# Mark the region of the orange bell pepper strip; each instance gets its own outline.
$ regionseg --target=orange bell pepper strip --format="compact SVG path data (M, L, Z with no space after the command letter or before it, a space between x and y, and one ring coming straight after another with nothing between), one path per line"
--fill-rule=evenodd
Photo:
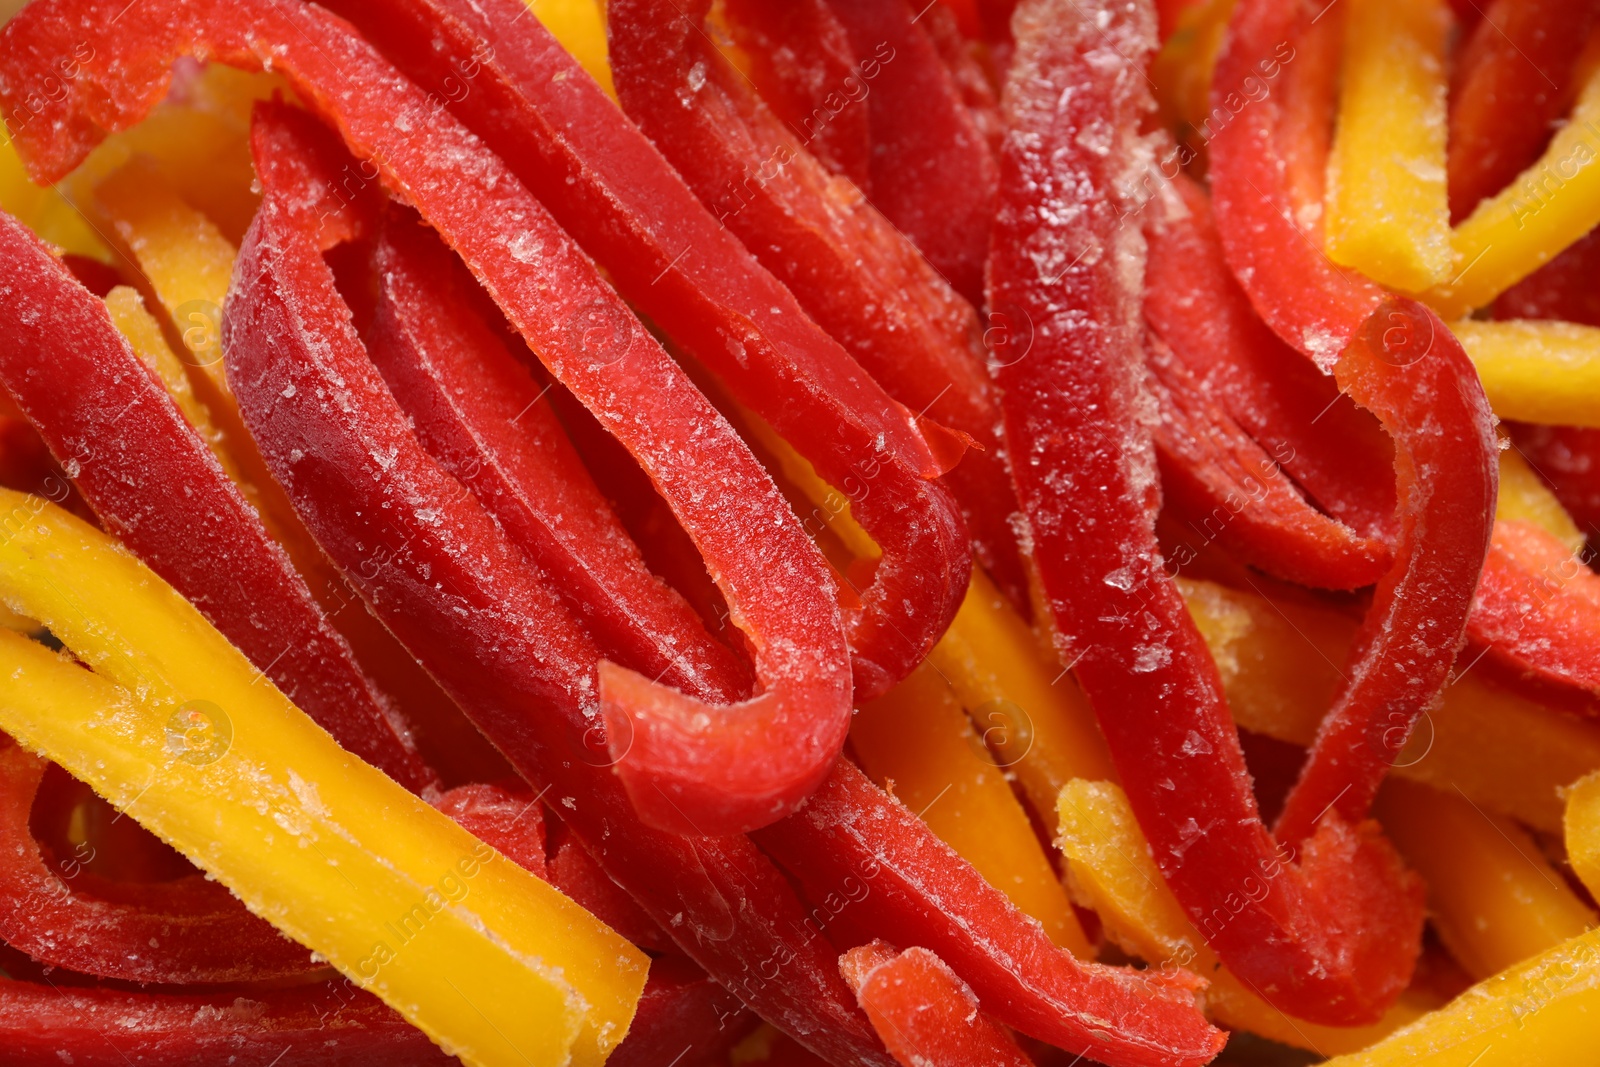
M861 707L851 727L852 747L864 771L914 811L943 840L1023 912L1042 923L1051 940L1083 959L1093 952L1025 812L947 683L931 665L925 663L890 693Z
M1430 920L1447 950L1474 979L1483 980L1580 935L1597 924L1597 913L1574 893L1528 833L1511 820L1485 813L1459 792L1447 793L1409 782L1387 782L1375 810L1391 840L1428 885Z
M1472 669L1443 690L1442 698L1396 759L1392 774L1446 791L1458 789L1488 812L1509 816L1546 833L1560 832L1563 790L1600 766L1600 727L1486 682ZM1302 747L1312 745L1329 699L1340 683L1340 670L1356 633L1356 621L1341 612L1231 589L1209 582L1179 578L1188 609L1207 641L1237 723L1246 729Z

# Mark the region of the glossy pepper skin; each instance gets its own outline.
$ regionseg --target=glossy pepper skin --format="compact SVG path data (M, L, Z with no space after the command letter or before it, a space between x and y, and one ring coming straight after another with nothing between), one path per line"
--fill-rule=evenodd
M1332 96L1336 69L1328 63L1292 63L1278 55L1298 41L1323 42L1327 33L1301 5L1243 0L1235 9L1213 86L1213 102L1232 108L1264 77L1280 78L1279 92L1243 106L1211 143L1214 209L1225 256L1258 313L1279 336L1312 359L1361 405L1374 413L1394 442L1399 525L1391 568L1380 580L1339 693L1275 829L1278 837L1292 845L1306 838L1329 805L1351 823L1363 817L1385 772L1418 717L1443 686L1459 648L1492 528L1498 469L1494 421L1476 374L1456 339L1434 313L1408 297L1388 297L1371 282L1337 268L1316 249L1319 234L1302 232L1296 213L1296 173L1315 173L1331 110L1314 106Z
M0 901L0 939L44 964L86 974L141 983L180 984L271 980L304 975L317 969L306 950L283 937L264 920L250 914L224 887L195 873L172 882L118 884L109 899L83 867L94 849L48 861L28 824L47 764L0 734Z
M1141 428L1143 241L1136 227L1119 220L1129 208L1113 190L1129 189L1152 156L1136 130L1152 104L1139 66L1154 50L1154 14L1144 5L1108 5L1080 13L1069 0L1042 0L1018 9L1016 60L1004 99L1010 130L1002 157L1001 206L990 265L991 301L1023 307L1035 325L1030 357L1001 372L1007 436L1019 498L1029 519L1042 586L1061 638L1060 657L1072 667L1094 706L1114 762L1160 868L1191 918L1228 965L1284 1011L1313 1021L1350 1024L1376 1018L1407 983L1421 933L1421 888L1372 828L1351 826L1335 810L1298 851L1279 847L1262 824L1215 665L1165 570L1153 531L1158 489L1151 445Z
M566 230L606 268L619 290L815 465L825 479L851 496L852 511L884 550L870 584L861 590L862 608L848 619L858 699L883 692L920 661L954 615L970 564L962 522L946 489L932 482L960 453L948 434L898 405L836 342L809 320L803 307L701 205L652 145L558 43L513 0L388 0L381 4L337 4L405 71L493 148ZM568 333L604 338L621 325L601 304L571 307Z
M414 790L435 780L390 717L388 702L362 673L346 643L319 608L306 585L161 385L115 329L105 307L22 224L0 213L0 356L0 379L106 527L194 603L266 675L344 745Z
M42 175L94 142L93 121L126 125L153 104L170 78L169 61L194 52L249 68L270 60L302 93L337 120L346 142L367 158L351 173L368 173L413 202L493 294L511 322L550 369L639 460L698 544L755 650L759 695L737 705L708 705L611 663L600 670L600 707L614 737L633 736L618 771L645 817L658 826L689 832L730 833L779 818L819 782L844 742L850 711L850 663L831 581L823 560L754 458L549 215L496 156L394 69L346 24L320 9L274 0L241 5L141 4L94 44L96 55L53 108L82 135L20 145ZM66 46L76 14L100 11L93 2L67 1L6 25L0 44L13 64ZM384 87L383 104L348 95L349 79L359 75L365 84ZM0 98L23 77L15 65L0 77ZM113 98L120 106L110 115L101 106Z
M850 950L841 957L840 966L879 1033L903 1067L1031 1067L1032 1062L1006 1030L981 1010L974 994L935 954L916 946L901 953L880 940Z
M782 875L745 838L682 836L643 825L617 777L595 690L597 650L571 613L470 494L424 451L356 338L315 238L315 197L306 196L342 165L328 134L303 114L269 108L253 132L268 198L242 251L239 294L224 319L226 338L239 354L232 382L247 420L313 534L374 610L531 783L536 783L609 876L630 893L695 961L771 1021L838 1062L888 1063L833 967L831 951L805 935L805 911ZM321 399L338 396L345 410Z

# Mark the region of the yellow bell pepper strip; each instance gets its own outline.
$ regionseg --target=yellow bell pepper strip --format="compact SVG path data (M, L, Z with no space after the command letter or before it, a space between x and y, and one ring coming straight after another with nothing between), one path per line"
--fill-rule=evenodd
M1184 968L1206 977L1211 983L1204 994L1207 1013L1229 1029L1248 1031L1281 1043L1327 1055L1361 1049L1415 1019L1437 1004L1424 996L1407 990L1377 1023L1355 1027L1330 1027L1292 1018L1265 1001L1218 962L1164 880L1121 788L1109 782L1075 780L1062 789L1059 799L1057 843L1067 861L1067 880L1081 904L1096 911L1108 935L1127 951L1162 969ZM1234 904L1243 906L1252 892L1261 892L1262 882L1245 887Z
M48 244L66 254L75 254L109 264L114 258L108 244L76 207L54 186L42 187L33 184L14 146L10 130L0 123L0 209L22 220Z
M112 325L106 306L78 284L55 257L15 221L0 215L0 353L0 383L11 393L101 520L137 554L199 605L257 666L356 753L419 790L435 778L390 715L390 709L292 567L165 390Z
M1040 653L1034 634L1010 603L980 570L975 572L963 603L949 629L930 655L930 664L949 682L999 764L1015 776L1034 811L1049 813L1062 787L1073 778L1112 779L1115 774L1108 751L1088 704L1071 673L1050 666Z
M922 665L890 693L860 708L851 727L852 747L864 771L914 811L943 840L1022 911L1039 921L1052 940L1080 958L1090 958L1092 949L1020 803L943 677L929 664Z
M1556 321L1518 320L1484 321L1462 320L1451 327L1475 365L1497 416L1527 422L1600 428L1600 327Z
M151 884L127 883L115 886L115 899L104 899L81 879L90 850L48 858L29 826L48 764L0 733L0 856L0 939L42 963L85 974L136 982L169 984L259 981L304 976L318 969L304 949L281 936L270 924L248 913L223 887L194 872L178 879Z
M888 1062L800 901L782 873L743 836L682 835L643 822L615 767L635 763L643 731L628 736L604 716L608 689L621 670L611 669L565 604L472 496L428 455L366 354L318 244L316 175L338 174L348 158L333 134L302 112L273 105L259 112L255 135L267 197L242 251L241 284L227 311L231 380L271 463L320 543L384 622L526 778L559 799L551 805L605 869L696 962L770 1020L835 1058L876 1066ZM801 625L840 627L830 587L801 550L811 548L764 473L677 369L636 334L624 366L608 375L558 346L541 354L573 379L582 400L635 390L683 417L654 424L664 432L700 434L701 449L673 437L660 446L714 467L665 477L656 460L646 464L712 561L710 569L742 591L765 581L729 543L758 528L781 601L742 621L757 643L770 639L765 616L798 604ZM514 304L529 315L550 313L557 281L589 300L608 299L570 253L555 271L525 273L486 251L480 200L472 222L454 213L460 156L478 151L458 126L450 165L418 150L389 158L428 177L425 188L450 190L449 204L433 205L512 287L543 294ZM396 109L421 121L422 96L339 23L311 8L273 5L255 9L272 40L295 41L299 27L400 97L394 108L362 107L357 118L370 133ZM818 651L807 632L774 642L788 652L783 670L801 671L847 700L850 680L841 626ZM721 741L791 765L814 753L792 750L765 727L771 701L728 723L705 723ZM506 174L491 184L532 219L538 206ZM608 426L637 448L634 428L605 413ZM225 28L237 7L217 8L205 25ZM734 611L754 614L754 596L729 596ZM728 490L684 502L708 482ZM692 692L690 708L726 709ZM684 762L717 757L696 744ZM770 783L763 765L752 772L761 790ZM736 750L727 773L746 773ZM644 410L615 396L616 410ZM794 620L779 620L775 631L788 635ZM493 156L475 157L495 174ZM810 696L784 685L781 695Z
M1409 292L1419 292L1448 279L1453 261L1446 184L1446 52L1452 18L1446 0L1349 0L1344 11L1344 60L1336 129L1327 166L1324 225L1327 254L1336 263L1359 270L1372 280Z
M814 463L826 480L852 494L857 518L885 551L863 591L861 610L846 613L859 700L884 692L921 660L955 612L970 566L969 543L954 496L936 478L959 460L965 441L915 415L933 399L901 405L805 312L804 306L703 206L658 151L536 23L525 19L516 0L387 0L383 4L328 0L436 100L449 100L448 81L460 69L477 71L470 91L446 108L484 141L569 234L602 264L619 292ZM561 340L618 334L626 322L601 316L576 329L572 317L601 313L575 306L561 324ZM625 46L626 6L609 5L614 70Z
M1587 77L1565 125L1555 132L1542 156L1497 194L1484 200L1451 234L1455 260L1452 276L1422 297L1448 322L1488 304L1600 224L1600 64L1582 62Z
M1575 782L1567 794L1563 825L1568 859L1574 872L1593 895L1600 892L1600 771Z
M1482 200L1501 191L1540 153L1550 130L1570 104L1574 68L1600 14L1595 0L1495 0L1470 13L1483 15L1474 25L1464 23L1465 36L1457 51L1450 95L1448 178L1452 223L1465 219Z
M971 989L935 954L918 946L899 952L882 940L855 947L841 956L840 967L878 1033L902 1067L1032 1067L1033 1061L1019 1048L1013 1036L981 1008Z
M1367 731L1378 713L1419 714L1446 673L1459 638L1453 613L1465 615L1486 521L1470 509L1486 506L1493 482L1469 462L1438 473L1452 488L1401 494L1415 504L1408 520L1427 529L1380 585L1370 624L1376 632L1407 626L1407 640L1386 636L1363 647L1357 684L1345 692L1280 821L1301 861L1283 865L1273 835L1264 827L1217 673L1163 562L1154 528L1158 497L1152 451L1144 428L1143 237L1122 221L1134 194L1129 179L1150 157L1139 130L1152 103L1140 65L1154 50L1152 19L1143 5L1046 0L1018 10L1018 52L1007 86L1009 132L1002 156L1002 203L989 270L991 304L1011 300L1033 320L1036 338L1029 357L999 372L1008 452L1049 607L1063 639L1057 653L1075 672L1096 711L1120 778L1167 880L1195 922L1211 915L1243 882L1276 868L1270 895L1207 934L1220 957L1285 1011L1333 1026L1376 1020L1408 983L1422 931L1422 889L1363 816L1384 767ZM1364 351L1346 366L1342 379L1400 423L1423 380L1406 385L1371 366L1379 360ZM1455 361L1440 358L1422 370L1450 405L1430 411L1452 427L1487 433L1468 390L1454 390ZM1433 470L1488 442L1403 430L1402 437ZM1291 817L1332 786L1327 798L1302 821ZM1416 642L1416 626L1430 626L1438 641Z
M134 352L160 381L188 423L207 444L231 481L240 486L242 478L221 434L212 421L209 410L196 395L182 361L173 353L162 332L160 323L146 309L138 290L120 284L109 292L104 299L113 323L128 341Z
M1600 931L1591 930L1470 988L1450 1002L1364 1051L1329 1060L1323 1067L1521 1067L1551 1064L1580 1064L1592 1062L1594 1051L1594 1021L1600 1002Z
M1583 533L1552 491L1515 448L1502 453L1500 463L1500 489L1496 505L1497 521L1526 521L1541 528L1563 544L1574 555L1582 552L1585 540Z
M1451 955L1476 980L1486 979L1596 926L1597 914L1571 890L1528 833L1511 820L1487 814L1463 796L1403 781L1387 782L1374 811L1407 863L1428 883L1430 921Z
M268 683L191 605L105 535L45 503L29 523L0 544L0 599L42 621L94 674L23 638L0 633L0 670L11 682L0 702L0 727L86 782L239 896L246 905L389 1003L430 1036L473 1064L566 1063L599 1064L625 1033L646 974L647 958L579 907L347 752ZM41 503L3 490L0 505L8 509Z
M1444 689L1442 700L1397 759L1392 773L1448 791L1458 789L1487 811L1511 817L1544 832L1560 832L1563 789L1600 766L1600 727L1484 682L1473 669ZM1188 608L1208 643L1232 711L1240 727L1305 748L1313 742L1357 627L1353 619L1339 612L1223 587L1215 583L1179 578Z

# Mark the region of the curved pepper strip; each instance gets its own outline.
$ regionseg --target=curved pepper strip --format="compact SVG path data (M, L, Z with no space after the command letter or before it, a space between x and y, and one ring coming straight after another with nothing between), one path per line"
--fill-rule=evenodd
M881 940L846 951L840 959L840 968L887 1047L903 1067L1032 1067L1032 1062L1006 1030L982 1011L970 988L933 953L917 946L900 952Z
M990 148L918 16L919 9L904 0L826 0L848 35L861 74L877 69L864 102L869 113L871 201L953 287L976 306L982 307L984 268L995 201L996 167ZM812 106L827 106L825 99L817 99ZM790 42L789 48L805 47L802 42Z
M833 953L807 933L805 911L781 873L744 838L683 836L644 825L614 771L613 742L628 762L628 735L612 736L604 727L594 681L600 654L556 593L548 588L482 507L424 451L362 348L312 234L316 219L290 213L283 201L309 212L317 203L303 191L330 161L316 154L328 145L285 109L273 109L257 129L263 183L271 192L247 242L238 292L225 315L232 384L265 455L317 539L380 617L526 778L551 793L564 819L611 878L629 892L696 962L766 1018L838 1062L884 1065L887 1060L832 965ZM323 402L319 397L341 398L348 411Z
M1461 640L1478 574L1488 547L1498 472L1492 416L1469 359L1437 316L1410 298L1386 298L1374 284L1334 268L1295 220L1283 138L1312 136L1291 128L1277 98L1270 94L1243 107L1212 145L1212 180L1218 231L1229 262L1261 316L1279 335L1311 358L1362 406L1375 413L1394 441L1400 527L1392 566L1379 583L1340 692L1275 830L1280 839L1295 844L1312 833L1317 818L1331 806L1349 822L1363 817L1385 770L1419 716L1443 685ZM1310 14L1297 4L1240 0L1217 71L1212 100L1222 106L1241 100L1249 81L1274 70L1293 85L1308 73L1272 58L1274 50L1302 35ZM1300 96L1317 98L1324 71L1314 65Z
M971 449L943 478L957 496L982 563L1020 604L1025 598L1025 579L1008 517L1015 509L1000 447L995 392L986 370L983 332L974 308L954 292L907 240L849 184L830 175L761 103L744 80L669 3L631 0L609 6L615 69L623 104L721 225L732 232L797 298L804 311L847 349L896 400L917 412L930 435L933 421L965 434L983 450ZM879 486L869 471L824 467L812 449L800 448L828 483L848 493L863 524L893 559L894 541L876 524ZM795 426L758 410L791 444L800 445ZM677 100L677 92L694 92L695 107L683 108ZM1025 327L1013 323L1019 348Z
M145 983L220 983L284 978L316 970L305 949L282 937L269 923L248 913L224 888L197 875L149 886L123 886L114 902L83 891L81 855L59 858L52 870L29 828L30 813L47 764L0 736L0 900L0 939L46 964L96 976Z
M1496 522L1491 550L1484 566L1467 632L1471 642L1483 651L1486 660L1547 702L1600 714L1600 576L1584 564L1584 560L1553 535L1524 520Z
M1550 130L1570 102L1570 88L1577 60L1600 16L1600 5L1593 0L1494 0L1459 47L1450 91L1448 173L1451 221L1456 224L1471 214L1480 201L1499 192L1537 157Z
M1555 947L1597 925L1597 913L1571 889L1528 832L1511 820L1487 814L1462 795L1400 781L1387 782L1375 809L1392 841L1428 884L1430 923L1451 955L1474 980L1482 980Z
M350 749L415 790L433 777L390 719L385 698L375 690L284 555L158 381L113 326L104 304L82 287L30 232L8 216L0 216L0 286L9 296L0 303L0 378L104 523L137 554L196 603L260 669Z
M0 1047L5 1048L8 1067L60 1067L67 1052L74 1067L210 1067L222 1062L234 1067L272 1067L274 1063L315 1062L321 1067L452 1067L459 1063L372 995L334 983L283 990L158 993L39 984L0 978Z
M1214 223L1211 201L1198 183L1181 173L1171 181L1172 193L1159 210L1148 213L1145 234L1149 246L1144 311L1147 323L1194 372L1228 412L1319 505L1367 537L1390 537L1395 524L1393 483L1372 473L1393 469L1393 446L1370 415L1358 409L1327 377L1301 360L1262 322L1227 265Z
M1230 1030L1243 1030L1324 1056L1361 1049L1437 1006L1408 990L1376 1023L1358 1027L1323 1026L1292 1017L1265 1001L1219 963L1162 878L1123 791L1112 782L1075 780L1062 789L1057 808L1060 830L1056 843L1067 862L1066 879L1079 903L1092 908L1101 919L1108 937L1126 950L1165 970L1181 967L1208 977L1205 1004L1208 1015Z
M53 109L63 122L75 122L80 136L24 145L41 174L83 152L105 128L134 123L170 81L170 61L196 52L251 70L269 61L307 98L337 119L344 137L395 190L413 202L483 281L546 365L640 461L698 543L755 648L761 694L739 705L714 706L656 684L618 665L601 667L601 705L614 738L631 729L633 742L619 771L647 817L671 829L729 832L781 816L813 789L843 744L850 714L849 662L828 573L776 490L739 440L508 168L448 114L434 106L344 23L318 9L282 0L256 0L243 4L142 2L111 29L105 0L62 0L12 21L1 34L0 99L16 81L25 58L65 46L78 22L108 26L95 40L96 56ZM385 92L356 101L343 94L355 77ZM597 344L582 332L592 322L604 326ZM758 552L750 531L765 530ZM114 114L100 110L107 100L118 101Z
M871 56L871 66L860 66L850 36L827 0L734 0L724 5L723 16L734 39L749 60L749 74L774 116L783 122L819 163L852 183L864 196L871 198L871 125L869 108L861 105L872 88L866 72L881 73L883 56Z
M833 484L851 492L863 523L885 551L860 611L847 619L859 699L882 693L920 661L955 612L969 566L965 532L946 489L928 482L948 466L934 451L948 435L901 408L829 337L808 320L804 310L701 205L645 138L545 30L521 17L526 9L514 0L390 0L382 4L341 3L332 6L348 15L437 101L456 98L450 109L490 145L567 230L603 263L620 291L718 376L740 401L766 419ZM624 329L622 304L589 299L564 306L561 343L583 337L608 341ZM556 339L530 345L543 358ZM473 73L469 92L459 88L466 71ZM623 19L622 5L611 6L610 18Z
M454 255L414 215L391 212L374 253L380 298L369 341L372 357L400 405L414 421L422 445L496 517L512 539L555 584L606 655L675 688L708 693L724 703L739 699L749 682L727 649L708 635L692 609L651 572L595 484L538 385L472 304L479 288Z
M1275 576L1319 588L1354 589L1370 584L1386 567L1388 552L1382 541L1357 535L1346 525L1315 510L1267 452L1215 402L1190 369L1157 337L1147 338L1148 389L1160 412L1153 433L1167 505L1206 541L1216 540L1240 558Z
M1059 634L1058 655L1072 667L1094 707L1114 762L1161 869L1191 919L1234 973L1287 1013L1326 1024L1356 1024L1377 1018L1407 984L1422 932L1421 888L1371 827L1352 826L1336 808L1321 821L1300 855L1275 843L1263 826L1215 665L1164 568L1153 528L1157 493L1155 457L1141 430L1143 243L1137 229L1122 224L1122 191L1150 158L1137 126L1153 106L1140 65L1154 50L1153 11L1110 3L1083 11L1076 0L1033 0L1017 17L1018 54L1005 95L1010 131L1002 158L1002 204L990 266L991 300L1023 306L1034 319L1037 340L1028 358L1000 373L1014 478L1031 528L1038 572Z
M802 884L813 901L837 900L842 886L848 899L835 910L851 929L873 931L898 943L922 945L936 953L976 992L986 1010L1011 1027L1066 1050L1115 1067L1195 1065L1211 1061L1224 1039L1204 1021L1193 1000L1198 980L1187 974L1159 975L1079 961L1052 943L1046 933L935 836L913 812L872 784L854 764L841 760L830 779L801 812L752 836Z
M344 749L273 687L258 683L247 660L186 601L106 535L40 501L0 492L5 508L38 507L25 528L0 543L0 598L41 621L92 671L19 636L0 632L0 669L11 682L0 696L0 727L87 784L363 988L370 989L473 1066L598 1064L626 1033L649 960L599 921Z

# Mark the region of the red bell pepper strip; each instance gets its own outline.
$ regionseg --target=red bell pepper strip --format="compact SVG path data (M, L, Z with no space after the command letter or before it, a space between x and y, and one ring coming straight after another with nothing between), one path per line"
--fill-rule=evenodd
M1149 390L1160 411L1153 433L1166 504L1204 541L1216 540L1236 556L1275 576L1315 587L1352 590L1372 583L1386 568L1388 552L1383 542L1357 535L1346 526L1316 510L1278 467L1278 463L1225 412L1194 374L1158 337L1148 338Z
M1297 65L1276 55L1305 37L1314 14L1299 5L1243 0L1235 8L1213 86L1213 104L1238 112L1211 142L1211 175L1218 231L1229 263L1263 319L1285 340L1309 356L1360 404L1375 414L1395 443L1400 526L1391 569L1379 583L1339 694L1275 830L1279 839L1293 844L1305 839L1330 805L1351 823L1365 816L1386 767L1447 678L1462 636L1491 532L1498 473L1494 420L1471 363L1450 331L1429 309L1406 297L1385 298L1381 288L1335 267L1320 251L1320 237L1301 230L1283 146L1292 139L1307 171L1324 141L1331 109L1312 119L1258 92L1261 78L1279 77L1284 96L1309 102L1331 97L1335 68L1330 64Z
M654 961L627 1036L607 1060L608 1067L725 1067L732 1047L747 1034L757 1020L741 1007L736 997L707 977L703 971L679 957L666 957Z
M1553 125L1571 104L1571 86L1578 57L1600 17L1600 5L1593 0L1494 0L1468 34L1458 53L1451 82L1448 148L1448 190L1453 224L1468 216L1480 201L1499 192L1540 155Z
M595 693L597 650L556 593L547 588L481 506L424 452L363 350L312 234L316 201L307 192L341 171L323 132L284 109L268 109L253 134L266 198L241 251L238 292L224 313L231 379L245 419L312 533L373 609L525 777L540 788L610 877L632 894L688 955L764 1017L839 1063L888 1064L834 967L832 953L805 934L803 907L781 873L743 837L700 838L655 830L642 823L610 766L615 757ZM343 57L343 67L367 89L380 84L402 100L374 102L385 114L405 116L410 85L375 67L380 60L311 8L293 8L281 30L300 26Z
M287 978L317 970L304 949L279 934L269 923L250 914L227 890L195 873L172 882L116 884L114 892L94 892L101 881L84 869L94 851L88 843L50 864L30 830L30 817L47 764L0 735L0 939L46 964L96 976L146 983L220 983Z
M854 69L853 81L843 80L833 48L824 52L819 43L830 38L784 35L787 0L748 0L728 7L728 16L736 26L747 17L769 29L740 41L748 47L766 38L781 50L757 60L756 74L776 66L799 68L795 75L772 84L785 102L777 111L793 124L795 114L826 123L837 113L864 109L868 116L867 183L859 188L951 285L977 306L983 306L983 269L994 202L995 168L989 145L914 9L904 0L822 0L846 35L845 77Z
M1484 650L1484 661L1533 689L1548 702L1600 714L1600 577L1551 534L1526 521L1497 521L1492 546L1479 584L1476 603L1467 628L1471 645Z
M671 939L657 922L626 892L611 879L578 838L564 829L564 824L557 824L547 862L547 877L550 882L629 940L653 953L670 953L676 951Z
M749 682L729 651L709 635L690 607L646 569L638 551L593 482L540 387L473 305L482 292L457 259L414 215L391 212L374 254L380 299L369 342L372 357L397 400L414 421L423 446L494 515L514 541L555 584L606 655L677 688L709 693L722 703L740 699Z
M1199 378L1204 388L1321 507L1366 537L1392 537L1395 525L1393 446L1371 415L1356 407L1327 377L1299 358L1259 318L1227 266L1212 217L1210 199L1196 182L1179 172L1165 197L1177 198L1146 208L1144 229L1149 247L1144 310L1147 323ZM1179 158L1166 148L1158 165L1165 170ZM1387 564L1387 550L1374 563Z
M58 981L36 983L0 978L0 1044L8 1067L133 1067L271 1067L275 1064L315 1063L320 1067L451 1067L458 1063L376 998L346 984L344 980L283 990L226 990L175 994L74 987Z
M980 560L1012 598L1025 603L1025 580L1008 517L1015 511L997 433L998 413L978 317L898 231L850 186L830 176L763 104L709 43L697 23L684 18L672 4L653 0L623 0L608 6L614 76L623 105L682 175L708 210L793 292L808 315L836 338L901 403L969 436L979 446L946 475L974 537ZM870 523L877 485L857 474L819 470L823 477L851 498L853 510L889 554L890 546ZM1025 326L1000 316L992 333L1013 350L1025 348ZM693 93L694 108L681 106L678 93ZM794 444L791 428L773 423Z
M1216 668L1164 567L1153 529L1158 491L1152 447L1141 428L1143 248L1138 230L1123 221L1140 168L1150 163L1138 126L1154 107L1142 68L1155 49L1153 11L1145 4L1035 0L1017 12L1017 53L1005 95L1010 130L1002 158L1001 205L989 270L992 301L1022 307L1034 322L1034 347L1027 358L999 373L1013 473L1034 541L1036 566L1058 630L1062 661L1072 666L1093 705L1131 803L1170 887L1221 958L1273 1003L1295 1016L1335 1024L1372 1020L1404 989L1421 940L1422 887L1372 828L1354 828L1332 809L1293 863L1263 827Z
M841 969L878 1033L902 1067L1032 1067L1032 1062L1006 1030L983 1012L971 990L935 954L917 946L900 953L883 941L876 941L850 950L840 958Z
M1186 972L1137 971L1077 961L938 839L914 813L877 787L854 765L841 759L830 778L799 813L752 836L806 888L825 921L842 920L852 930L871 930L898 943L927 946L975 990L985 1009L1010 1026L1063 1049L1117 1067L1206 1063L1221 1049L1223 1038L1196 1009L1194 994L1199 982Z
M860 612L847 619L859 700L883 692L921 660L953 617L970 570L966 541L953 500L932 480L957 457L937 457L926 436L946 448L945 433L901 408L833 341L808 320L801 306L699 204L671 168L562 47L512 0L389 0L382 4L341 3L334 4L439 101L460 97L450 108L503 157L513 172L608 271L620 290L813 463L822 478L849 494L854 514L883 550ZM625 325L614 315L623 305L587 301L565 307L562 334L605 337ZM460 92L462 71L474 72L469 91Z
M385 697L373 687L288 560L161 385L115 329L106 310L26 228L8 216L0 219L0 379L109 531L189 599L286 694L350 750L415 790L434 780L394 720ZM37 133L42 121L25 127Z
M725 5L724 15L735 41L749 58L751 75L765 103L815 158L832 172L849 180L865 197L871 198L871 121L864 101L873 88L866 71L881 72L880 56L870 68L860 66L851 39L827 0L733 0Z
M1512 432L1519 450L1556 494L1561 503L1586 532L1591 548L1600 544L1600 429L1588 428L1532 426L1515 426Z
M474 783L451 789L433 801L433 805L475 836L532 873L555 884L547 875L545 826L538 798L519 783L513 786L484 783Z
M940 3L922 10L916 21L924 27L981 135L989 147L991 158L996 158L1003 135L1003 123L1000 116L998 94L991 77L984 46L964 33L961 27L961 15L953 11L949 3Z
M710 705L608 662L600 670L600 708L617 743L630 746L618 772L645 816L663 828L725 834L780 817L818 783L843 745L850 715L850 663L828 571L789 508L750 452L508 168L446 111L436 108L346 24L318 8L280 0L252 0L244 4L141 2L110 27L108 0L62 0L35 8L0 31L0 100L22 82L27 60L78 44L77 24L106 26L92 34L95 57L47 112L75 136L35 139L31 122L16 143L41 175L83 150L109 127L131 123L159 97L178 55L198 53L249 69L270 61L300 92L337 121L346 141L460 253L547 367L633 452L698 544L755 648L760 695L737 705ZM365 87L360 101L347 95L353 77ZM604 327L598 339L583 332L595 322ZM123 105L106 114L109 99Z

